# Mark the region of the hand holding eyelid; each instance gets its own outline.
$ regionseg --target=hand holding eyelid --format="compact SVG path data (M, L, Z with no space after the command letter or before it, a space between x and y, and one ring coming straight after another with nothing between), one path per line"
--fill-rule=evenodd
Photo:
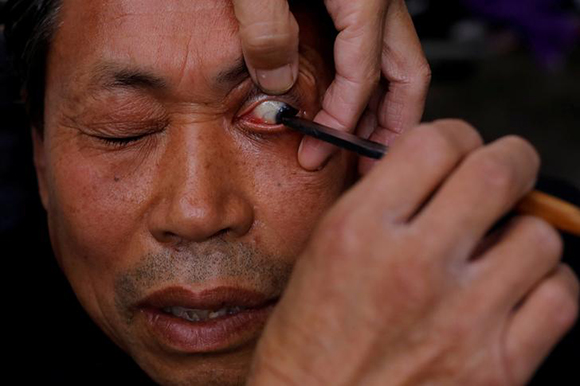
M388 152L388 147L378 143L360 138L352 134L340 131L297 117L298 110L285 104L278 112L276 119L277 123L299 131L305 134L347 150L355 152L360 155L375 159L380 159ZM539 191L533 191L524 197L515 208L516 212L542 218L560 230L580 237L580 208L558 198Z

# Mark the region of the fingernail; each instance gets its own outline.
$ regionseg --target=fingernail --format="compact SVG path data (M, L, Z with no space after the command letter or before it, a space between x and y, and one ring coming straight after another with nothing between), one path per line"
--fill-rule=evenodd
M256 78L262 90L270 94L282 94L291 89L294 84L297 75L293 70L292 66L289 64L279 68L271 70L256 70Z

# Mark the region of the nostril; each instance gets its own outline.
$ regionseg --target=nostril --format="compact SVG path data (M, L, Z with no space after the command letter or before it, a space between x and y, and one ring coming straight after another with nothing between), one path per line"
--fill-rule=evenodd
M190 242L190 241L172 232L167 231L159 233L157 239L160 243L171 245L173 248L178 249L184 245ZM208 238L224 238L228 236L232 231L230 228L226 228L216 232Z
M181 238L177 235L174 233L167 231L162 232L158 233L157 240L162 243L173 244L177 245L181 242Z
M220 237L225 236L232 231L228 228L229 229L223 229L219 231L214 234L215 237Z

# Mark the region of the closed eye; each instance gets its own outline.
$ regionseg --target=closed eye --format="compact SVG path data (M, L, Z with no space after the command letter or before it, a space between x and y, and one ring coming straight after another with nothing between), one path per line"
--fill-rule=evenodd
M132 145L137 145L149 138L153 137L157 134L163 133L168 125L168 121L160 120L162 121L147 123L147 124L140 122L140 123L116 125L112 124L106 125L106 128L96 130L92 129L93 133L85 133L90 137L94 138L106 146L113 149L122 149L130 147ZM116 132L121 132L124 131L123 135L115 135Z
M127 137L97 137L98 139L102 141L106 144L116 148L121 148L126 146L134 142L135 142L139 141L145 137L150 134L143 134L143 135Z

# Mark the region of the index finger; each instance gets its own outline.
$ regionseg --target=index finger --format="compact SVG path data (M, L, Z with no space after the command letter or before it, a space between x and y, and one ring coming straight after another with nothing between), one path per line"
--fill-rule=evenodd
M294 84L298 75L298 61L299 27L289 8L287 0L232 0L236 17L239 23L239 30L244 57L249 71L254 81L264 91L271 94L282 94L289 90Z
M322 110L314 120L318 123L345 131L352 131L364 110L373 91L380 79L380 65L382 37L384 28L384 17L387 6L386 2L377 0L361 2L351 1L330 0L325 3L339 33L335 42L334 51L336 75L334 80L324 96ZM315 171L333 151L332 146L305 136L299 151L299 163L306 169Z

